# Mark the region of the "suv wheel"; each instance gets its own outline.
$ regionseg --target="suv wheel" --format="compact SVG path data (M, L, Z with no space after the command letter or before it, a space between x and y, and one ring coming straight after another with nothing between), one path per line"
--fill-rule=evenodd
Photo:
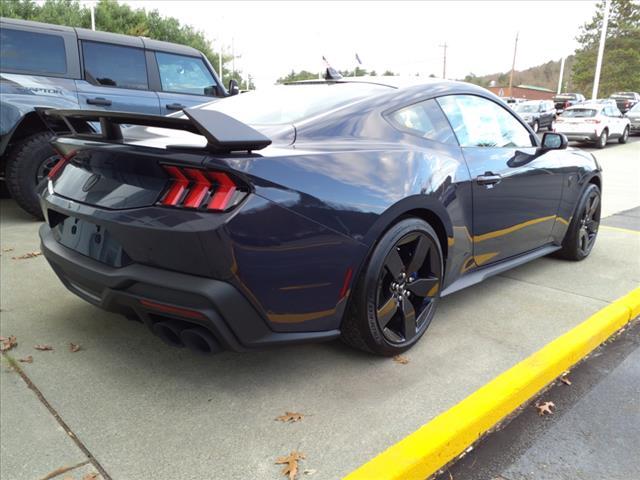
M342 325L342 340L357 348L380 355L391 356L404 352L416 343L427 329L433 317L439 299L443 272L442 252L436 233L427 223L420 219L410 218L401 221L391 227L380 239L357 283L350 300L350 305Z
M539 129L539 122L536 120L533 125L532 127L534 132L537 133L538 133Z
M20 207L38 219L42 220L43 216L40 206L36 187L48 174L50 170L59 160L59 156L53 149L50 142L54 135L49 132L42 132L26 138L13 148L8 157L6 168L6 182L11 195Z
M605 148L608 140L608 130L605 128L597 140L596 143L597 148L601 149Z
M629 127L627 126L624 131L622 136L618 139L618 143L623 144L627 143L629 136Z

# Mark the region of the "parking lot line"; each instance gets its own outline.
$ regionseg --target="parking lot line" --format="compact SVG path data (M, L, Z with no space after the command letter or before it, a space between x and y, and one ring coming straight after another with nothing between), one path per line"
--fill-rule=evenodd
M579 325L551 342L529 357L503 373L445 412L346 476L344 480L407 479L424 479L434 474L457 457L508 416L531 399L564 372L577 363L640 313L640 287L608 305Z
M636 235L640 235L640 231L636 230L619 227L612 226L606 225L600 225L599 229L600 228L604 228L605 229L619 231L627 233L631 233Z

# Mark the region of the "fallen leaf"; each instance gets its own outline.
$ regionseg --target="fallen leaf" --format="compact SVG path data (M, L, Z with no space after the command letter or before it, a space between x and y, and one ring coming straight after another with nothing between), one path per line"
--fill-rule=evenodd
M62 479L65 480L75 480L75 478L71 476L66 476Z
M43 253L39 251L32 251L34 252L29 252L23 255L15 257L12 257L13 260L20 260L34 258L39 256Z
M85 474L82 478L82 480L94 480L98 479L99 475L100 474L93 472L95 473L91 473Z
M569 386L573 384L572 383L568 378L566 375L562 375L560 379L562 383L563 383Z
M14 248L3 248L2 251L5 252L10 252L14 250Z
M34 346L35 349L41 351L52 351L53 349L53 347L49 345L43 344L38 344Z
M393 357L393 361L399 364L404 365L408 364L409 363L409 359L406 357L402 355L397 355Z
M317 471L317 469L305 469L303 472L304 475L312 475L316 473Z
M294 412L290 412L286 411L284 415L278 416L275 420L283 422L287 422L294 423L302 420L304 416L304 414Z
M555 409L555 404L552 402L548 401L541 404L537 404L536 407L540 416L544 416L546 414L552 415L553 413L552 409Z
M77 344L71 343L70 342L69 347L70 352L74 353L79 351L81 350L81 346Z
M0 351L6 351L10 350L16 346L18 345L16 337L12 335L13 336L5 337L0 337Z
M29 356L20 359L17 361L24 363L29 363L29 364L33 363L33 356L31 355L27 355Z
M275 464L286 464L282 470L282 474L289 477L289 480L294 480L297 474L298 470L298 461L305 458L305 454L301 452L296 451L292 451L288 456L277 457Z

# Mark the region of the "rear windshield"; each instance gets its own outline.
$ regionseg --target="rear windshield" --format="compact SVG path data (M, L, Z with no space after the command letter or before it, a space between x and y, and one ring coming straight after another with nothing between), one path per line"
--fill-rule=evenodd
M617 99L615 98L626 99L634 99L635 97L636 96L632 93L621 92L611 95L611 98Z
M3 27L0 31L0 64L3 70L13 70L29 72L39 74L52 74L61 75L66 74L67 70L65 47L63 38L57 35L44 34L11 29Z
M520 103L522 104L517 104L515 107L515 111L522 113L531 113L538 112L539 108L539 104L526 104Z
M336 83L332 84L302 84L275 86L267 89L248 92L206 104L200 108L219 111L233 117L242 122L254 125L267 125L290 124L340 107L364 98L377 95L391 91L392 87L373 84L357 83Z
M595 117L598 112L594 109L568 109L563 112L560 116L564 117L583 118Z

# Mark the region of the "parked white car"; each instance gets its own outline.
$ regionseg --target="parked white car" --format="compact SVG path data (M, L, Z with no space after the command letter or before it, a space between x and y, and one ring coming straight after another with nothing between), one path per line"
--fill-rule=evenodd
M563 134L570 140L589 142L594 142L598 148L604 148L610 139L618 139L619 143L626 143L629 137L630 125L629 119L624 117L617 107L607 103L584 103L566 109L556 120L555 131Z

